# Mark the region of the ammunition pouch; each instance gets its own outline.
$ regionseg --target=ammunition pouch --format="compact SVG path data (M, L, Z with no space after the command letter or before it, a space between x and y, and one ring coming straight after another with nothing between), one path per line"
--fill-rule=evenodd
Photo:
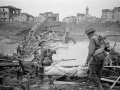
M52 61L49 57L45 57L42 62L43 65L46 66L50 66L52 62Z

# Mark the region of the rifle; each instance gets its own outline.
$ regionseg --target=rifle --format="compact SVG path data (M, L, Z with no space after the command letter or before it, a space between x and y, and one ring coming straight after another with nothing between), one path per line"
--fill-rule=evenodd
M113 51L116 45L116 42L115 41L113 48L112 47Z

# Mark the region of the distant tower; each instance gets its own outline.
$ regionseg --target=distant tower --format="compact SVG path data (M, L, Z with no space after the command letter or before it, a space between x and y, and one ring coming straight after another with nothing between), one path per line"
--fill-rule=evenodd
M89 9L87 5L86 10L86 15L89 15Z

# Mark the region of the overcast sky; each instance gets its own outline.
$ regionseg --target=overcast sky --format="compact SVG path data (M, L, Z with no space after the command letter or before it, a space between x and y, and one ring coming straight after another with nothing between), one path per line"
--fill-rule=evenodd
M25 12L34 16L39 16L39 12L40 13L48 12L59 13L60 21L64 18L68 16L76 16L78 12L79 13L85 13L86 8L88 5L89 9L89 14L91 14L93 16L101 17L101 13L102 9L113 9L115 7L119 7L120 5L120 0L0 0L0 6L4 6L11 5L16 7L22 9L22 12Z

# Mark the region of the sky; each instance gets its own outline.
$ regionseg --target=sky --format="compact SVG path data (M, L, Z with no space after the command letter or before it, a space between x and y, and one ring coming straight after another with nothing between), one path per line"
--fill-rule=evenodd
M39 12L40 13L48 12L59 13L59 20L62 21L65 17L72 16L77 16L77 13L84 13L85 15L87 5L89 8L89 14L92 16L101 17L102 12L101 14L102 9L113 9L115 7L120 7L120 0L0 0L0 6L5 6L9 5L22 9L21 12L25 12L34 16L39 16Z

